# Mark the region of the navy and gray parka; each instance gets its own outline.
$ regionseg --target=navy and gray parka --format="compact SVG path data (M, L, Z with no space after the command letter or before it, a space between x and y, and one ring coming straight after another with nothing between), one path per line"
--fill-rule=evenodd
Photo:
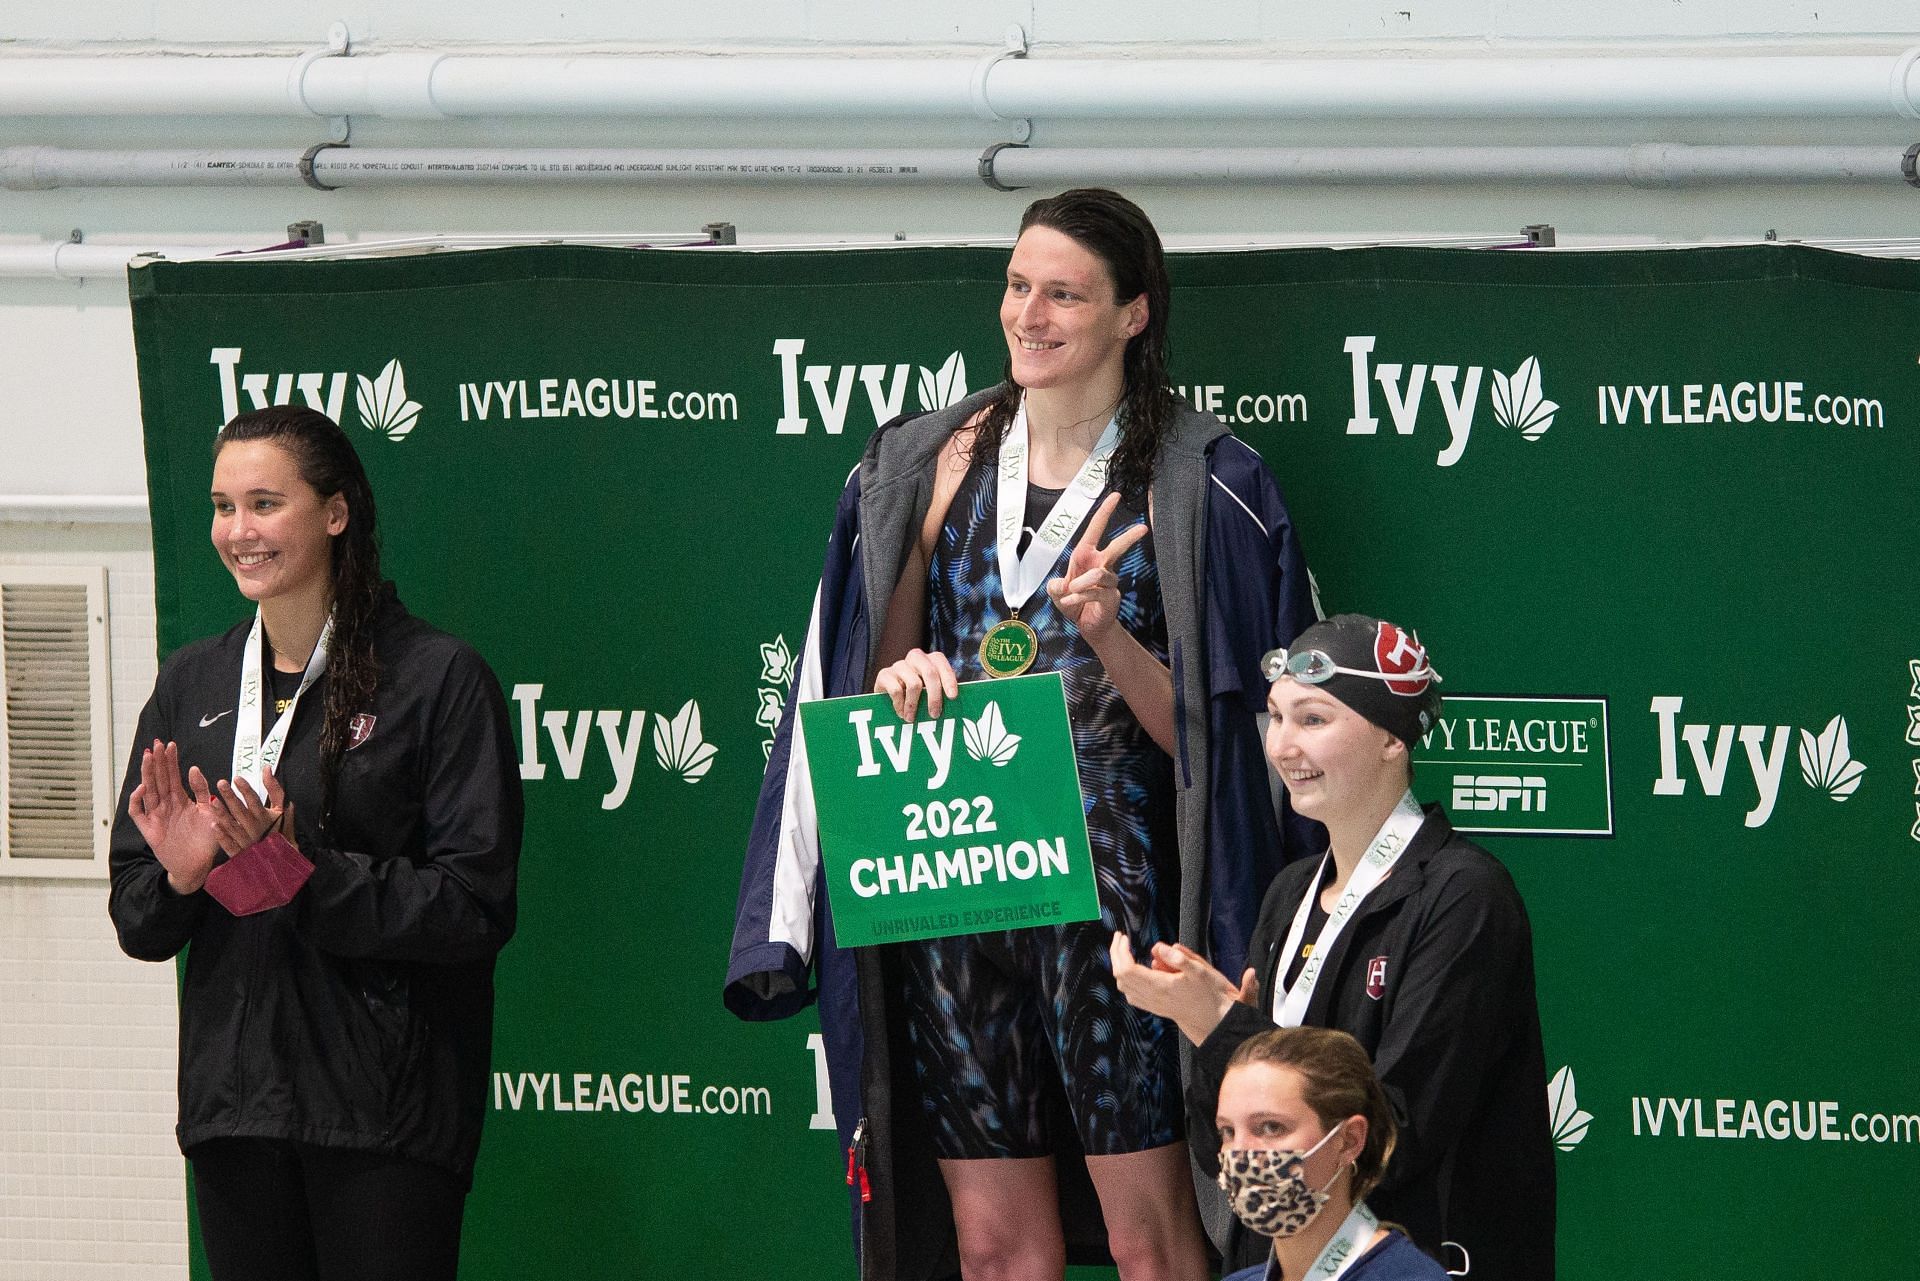
M996 386L929 415L892 420L876 432L840 497L806 640L766 772L746 855L725 993L727 1007L744 1020L780 1019L818 1001L836 1120L843 1145L851 1147L861 1123L871 1201L851 1200L863 1277L917 1281L956 1270L950 1212L917 1101L896 1000L895 966L888 946L841 950L835 945L804 761L795 768L796 703L872 691L886 609L931 502L937 454L954 432L1001 391ZM1267 688L1258 666L1265 650L1289 643L1316 615L1304 558L1281 494L1261 458L1214 417L1181 406L1151 481L1153 536L1168 633L1176 717L1176 825L1180 854L1179 937L1231 975L1242 972L1257 905L1275 870L1302 850L1309 831L1279 802L1263 755L1260 726ZM1090 1187L1070 1159L1061 1165L1062 1214L1072 1258L1103 1257L1104 1235Z

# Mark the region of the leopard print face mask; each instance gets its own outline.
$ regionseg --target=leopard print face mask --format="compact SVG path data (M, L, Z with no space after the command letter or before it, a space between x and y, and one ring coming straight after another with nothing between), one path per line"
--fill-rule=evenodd
M1327 1190L1340 1175L1340 1169L1316 1192L1305 1182L1304 1161L1343 1129L1337 1126L1306 1151L1282 1149L1224 1149L1220 1155L1220 1171L1217 1181L1235 1215L1252 1231L1268 1238L1284 1238L1297 1234L1311 1222L1329 1199Z

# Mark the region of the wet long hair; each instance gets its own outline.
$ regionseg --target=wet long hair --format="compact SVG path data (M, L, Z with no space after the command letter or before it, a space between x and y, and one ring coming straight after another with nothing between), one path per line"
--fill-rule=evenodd
M331 418L309 407L282 405L240 414L227 423L215 437L214 456L231 442L270 441L290 454L303 480L324 500L343 495L348 509L347 527L330 541L333 624L326 667L324 710L320 742L323 801L320 826L324 829L331 819L340 764L355 716L371 706L381 673L373 644L373 620L386 588L380 567L374 496L363 466L347 435Z
M1130 502L1143 504L1160 448L1171 430L1176 402L1168 381L1170 286L1162 243L1152 223L1137 205L1110 189L1078 188L1030 203L1021 220L1020 232L1039 225L1063 233L1102 261L1114 286L1116 304L1146 295L1147 319L1144 329L1128 341L1123 358L1123 392L1120 408L1121 438L1108 466L1111 482ZM1004 376L1006 391L990 405L971 446L971 458L995 457L1018 408L1023 389L1014 383L1010 355Z
M1369 1131L1361 1152L1355 1159L1350 1194L1356 1204L1379 1183L1395 1146L1396 1132L1392 1111L1366 1051L1346 1032L1328 1028L1301 1026L1264 1031L1242 1042L1229 1059L1226 1071L1250 1064L1267 1063L1290 1067L1303 1079L1302 1098L1326 1130L1355 1115L1366 1117Z

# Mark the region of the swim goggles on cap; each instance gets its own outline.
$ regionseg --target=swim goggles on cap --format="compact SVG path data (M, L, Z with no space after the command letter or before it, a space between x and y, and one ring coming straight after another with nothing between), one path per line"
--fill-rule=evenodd
M1337 674L1354 676L1386 681L1442 681L1440 675L1428 665L1404 672L1385 672L1339 666L1323 650L1290 651L1284 647L1266 652L1261 661L1261 674L1270 683L1289 676L1307 686L1323 684Z

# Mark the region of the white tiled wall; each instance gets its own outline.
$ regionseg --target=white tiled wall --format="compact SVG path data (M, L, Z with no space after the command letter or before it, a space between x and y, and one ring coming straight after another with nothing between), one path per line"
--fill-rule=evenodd
M0 1281L179 1281L187 1276L184 1166L174 1140L177 1017L173 965L135 962L119 952L106 911L106 882L0 879ZM156 663L150 544L144 528L113 526L31 526L0 523L0 560L108 565L116 770L122 767L138 711L151 687Z

